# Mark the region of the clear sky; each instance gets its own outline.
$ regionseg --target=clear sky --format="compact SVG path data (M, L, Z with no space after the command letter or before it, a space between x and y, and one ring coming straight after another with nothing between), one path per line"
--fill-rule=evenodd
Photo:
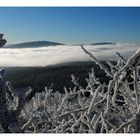
M82 43L86 44L89 43L109 41L110 42L121 42L136 43L140 43L140 8L133 8L131 7L127 8L121 7L123 8L118 8L112 7L114 8L88 7L58 7L40 7L42 8L36 7L6 7L0 7L0 32L4 33L8 43L14 43L26 41L43 40L61 42L59 43L73 44Z

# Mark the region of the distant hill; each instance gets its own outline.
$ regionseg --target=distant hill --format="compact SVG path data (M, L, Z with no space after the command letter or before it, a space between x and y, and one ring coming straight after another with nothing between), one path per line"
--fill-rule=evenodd
M115 45L117 43L107 42L101 42L97 43L93 43L90 45L111 45L111 44Z
M64 44L56 42L46 41L34 41L30 42L26 42L15 44L13 44L5 46L5 48L24 48L37 47L53 46L60 45L64 45Z

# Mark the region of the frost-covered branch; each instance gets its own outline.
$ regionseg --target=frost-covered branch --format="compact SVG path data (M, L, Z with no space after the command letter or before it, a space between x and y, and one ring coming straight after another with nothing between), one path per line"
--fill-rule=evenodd
M99 65L101 69L105 71L108 76L113 77L112 73L100 62L97 58L92 55L94 54L92 54L86 50L82 45L81 47L85 53L93 59L93 61L97 62L95 63Z

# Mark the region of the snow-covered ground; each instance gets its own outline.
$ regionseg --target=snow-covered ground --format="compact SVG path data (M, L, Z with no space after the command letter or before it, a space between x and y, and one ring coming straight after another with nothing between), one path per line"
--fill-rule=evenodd
M15 48L17 49L7 48L1 48L0 51L0 66L42 66L53 65L67 62L80 61L87 61L91 59L83 52L83 50L79 47L81 46L65 46L62 45L58 46L50 46L35 48L25 48L21 49ZM120 43L116 43L118 44L104 45L87 45L83 46L89 51L92 52L94 56L101 60L113 60L117 59L115 53L118 52L124 56L126 58L127 58L133 54L139 47L140 49L140 45L132 44Z

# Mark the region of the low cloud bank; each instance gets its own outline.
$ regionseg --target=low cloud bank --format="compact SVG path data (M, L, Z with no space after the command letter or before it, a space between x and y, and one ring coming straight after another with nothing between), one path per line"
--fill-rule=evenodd
M59 64L67 62L83 61L87 61L91 60L83 51L80 47L81 46L71 46L62 45L58 46L50 46L34 48L27 48L21 49L15 48L17 49L7 48L1 48L0 51L0 67L5 66L43 66ZM118 52L123 55L126 59L130 56L139 48L140 48L140 45L131 44L127 44L117 43L118 44L102 45L85 45L84 47L100 60L115 60L117 59L116 54L116 52Z

